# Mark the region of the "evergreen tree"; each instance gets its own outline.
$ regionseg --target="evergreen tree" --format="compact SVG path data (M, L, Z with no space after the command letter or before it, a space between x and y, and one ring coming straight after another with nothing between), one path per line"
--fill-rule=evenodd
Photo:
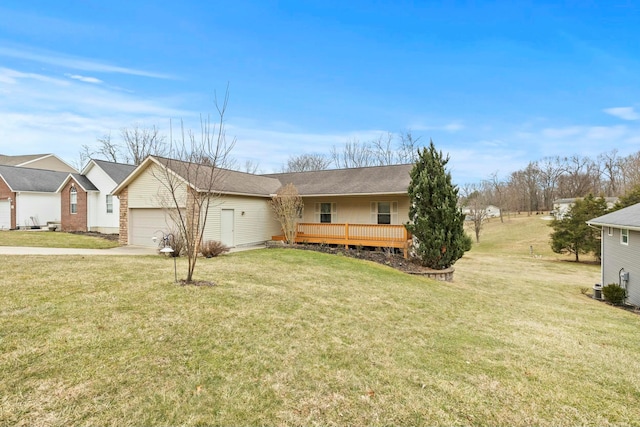
M601 254L600 237L600 231L587 225L585 221L604 215L607 211L607 207L605 199L601 197L596 198L591 194L582 200L578 199L572 207L571 207L561 220L555 219L549 224L554 230L551 234L551 247L554 252L559 253L569 253L575 255L575 261L579 263L579 254L593 253L599 259Z
M612 210L618 210L635 204L640 203L640 185L637 185L632 188L629 191L619 198L618 202L615 204Z
M415 252L422 265L434 269L445 269L454 264L465 252L471 248L471 238L464 232L464 215L458 207L458 189L451 181L451 176L445 167L450 157L443 157L442 152L437 151L431 140L429 146L418 150L418 159L410 174L411 182L408 191L411 203L409 213L410 222L406 224L407 230L412 233L415 243Z

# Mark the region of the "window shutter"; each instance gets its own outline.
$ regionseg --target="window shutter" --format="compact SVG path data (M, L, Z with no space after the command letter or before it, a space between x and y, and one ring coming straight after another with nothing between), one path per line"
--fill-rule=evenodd
M316 223L320 223L320 216L321 204L319 203L315 203L315 207L314 218Z
M331 203L331 212L332 222L337 222L338 218L337 217L337 204L335 203Z
M398 202L391 202L391 224L399 224L398 219Z
M371 224L377 224L377 202L371 202L370 205L370 220Z

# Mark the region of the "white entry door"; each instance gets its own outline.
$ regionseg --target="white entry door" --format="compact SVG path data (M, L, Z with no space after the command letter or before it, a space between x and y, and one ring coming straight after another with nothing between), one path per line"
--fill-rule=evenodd
M234 247L234 209L221 209L221 230L220 234L221 238L221 243L229 247Z

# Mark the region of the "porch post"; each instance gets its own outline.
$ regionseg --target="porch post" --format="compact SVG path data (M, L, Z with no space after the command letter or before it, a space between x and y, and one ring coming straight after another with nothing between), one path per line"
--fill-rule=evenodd
M349 224L347 223L345 223L345 249L348 249L349 247Z

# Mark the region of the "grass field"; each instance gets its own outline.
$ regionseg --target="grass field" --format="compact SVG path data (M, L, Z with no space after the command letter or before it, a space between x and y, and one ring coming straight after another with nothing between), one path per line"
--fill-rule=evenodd
M0 246L40 247L61 248L71 248L104 249L118 247L118 241L108 240L103 238L78 234L61 232L35 231L16 231L4 231L0 232Z
M172 261L158 257L6 257L2 259L0 325L0 425L621 425L640 424L640 316L592 300L579 291L598 281L599 270L596 264L575 264L546 250L549 229L540 218L518 217L504 223L494 221L486 225L481 243L457 263L454 283L441 283L407 275L381 265L314 252L278 249L241 252L199 262L195 278L216 281L216 287L182 287L174 285ZM184 260L178 259L178 270L185 270Z

